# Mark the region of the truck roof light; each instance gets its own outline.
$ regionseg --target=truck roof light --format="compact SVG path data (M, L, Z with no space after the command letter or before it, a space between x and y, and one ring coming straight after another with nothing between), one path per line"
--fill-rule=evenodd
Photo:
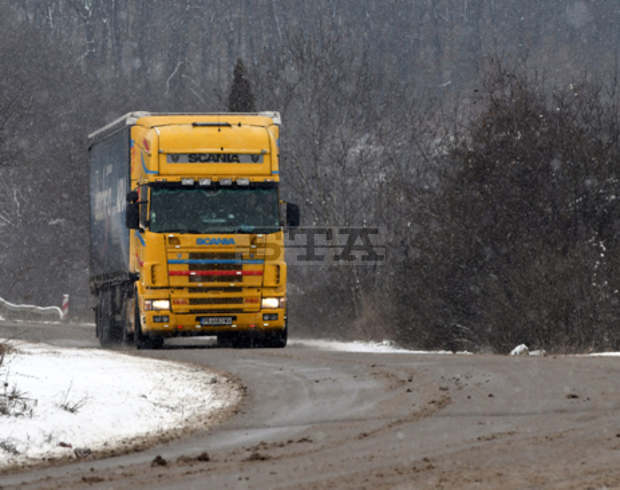
M236 184L239 186L249 186L250 182L248 178L239 178L236 180Z
M219 180L219 184L222 186L231 186L232 184L232 179L228 178L224 178L226 179L221 179Z
M199 185L202 186L210 186L211 184L211 179L207 178L202 178L204 179L199 179Z
M275 111L263 111L258 113L260 115L266 117L270 117L275 125L281 126L281 116L279 112Z
M195 182L194 179L190 178L184 178L181 180L181 184L185 186L193 186Z

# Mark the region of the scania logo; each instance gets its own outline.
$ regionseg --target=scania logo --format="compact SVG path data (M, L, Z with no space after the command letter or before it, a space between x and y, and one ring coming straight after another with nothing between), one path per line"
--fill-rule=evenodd
M192 154L188 154L188 159L189 163L240 163L240 159L238 154L224 153L215 153L203 154L196 153Z
M234 238L223 238L218 237L214 238L197 238L196 243L198 245L234 245L235 243Z

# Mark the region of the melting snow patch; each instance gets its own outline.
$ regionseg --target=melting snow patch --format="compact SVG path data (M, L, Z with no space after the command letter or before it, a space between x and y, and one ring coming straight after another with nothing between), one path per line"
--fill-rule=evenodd
M115 352L92 349L57 348L47 345L10 342L11 348L0 367L0 378L4 387L0 386L0 469L17 464L30 464L46 458L82 457L98 450L111 450L120 444L124 447L174 431L178 432L199 423L204 428L215 415L240 400L240 392L229 379L202 368L165 361L142 358Z
M525 356L544 357L548 353L543 349L534 350L530 350L525 344L520 344L513 349L510 353L511 356Z
M525 344L521 344L517 346L510 352L510 356L528 355L529 350L527 346Z
M547 355L546 351L544 349L540 349L538 350L533 350L528 352L529 356L536 356L543 357Z
M289 345L293 345L311 347L323 350L327 350L343 352L370 353L388 353L411 354L454 354L450 351L433 351L409 350L398 347L393 342L386 340L382 342L364 342L360 341L346 342L317 339L294 339L289 342ZM468 354L466 351L461 353Z

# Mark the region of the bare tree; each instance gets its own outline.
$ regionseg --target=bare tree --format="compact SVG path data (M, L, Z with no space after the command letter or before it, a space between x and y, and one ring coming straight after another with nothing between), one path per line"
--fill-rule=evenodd
M256 108L253 94L250 82L247 76L245 67L240 57L236 62L233 73L233 79L230 90L228 100L228 109L232 112L255 112Z

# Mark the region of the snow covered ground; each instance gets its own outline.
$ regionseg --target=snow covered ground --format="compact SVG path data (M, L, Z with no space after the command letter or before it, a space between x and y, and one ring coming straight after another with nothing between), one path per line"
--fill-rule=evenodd
M433 351L409 350L399 347L392 342L387 340L380 342L368 342L358 341L346 342L330 340L316 339L292 339L289 343L290 346L310 347L322 350L327 350L343 352L370 353L386 353L409 354L454 354L450 351ZM470 354L467 352L460 352L460 354Z
M238 402L241 396L237 386L228 378L202 368L165 361L140 358L120 353L95 349L72 349L10 341L10 348L0 367L0 469L10 466L33 463L48 458L84 457L95 452L110 452L120 448L138 447L148 441L161 440L195 426L206 427L217 420L218 415Z
M348 342L320 339L293 339L289 341L289 346L310 347L322 350L326 350L344 352L369 353L418 354L446 354L473 355L468 351L461 351L454 353L450 351L442 350L433 351L417 350L410 350L399 347L391 341L385 340L382 342L374 342L354 341ZM541 357L546 355L546 351L542 350L529 350L524 344L520 344L511 351L510 355L525 355L537 357ZM599 356L620 357L620 352L603 352L597 353L583 354L586 356Z

